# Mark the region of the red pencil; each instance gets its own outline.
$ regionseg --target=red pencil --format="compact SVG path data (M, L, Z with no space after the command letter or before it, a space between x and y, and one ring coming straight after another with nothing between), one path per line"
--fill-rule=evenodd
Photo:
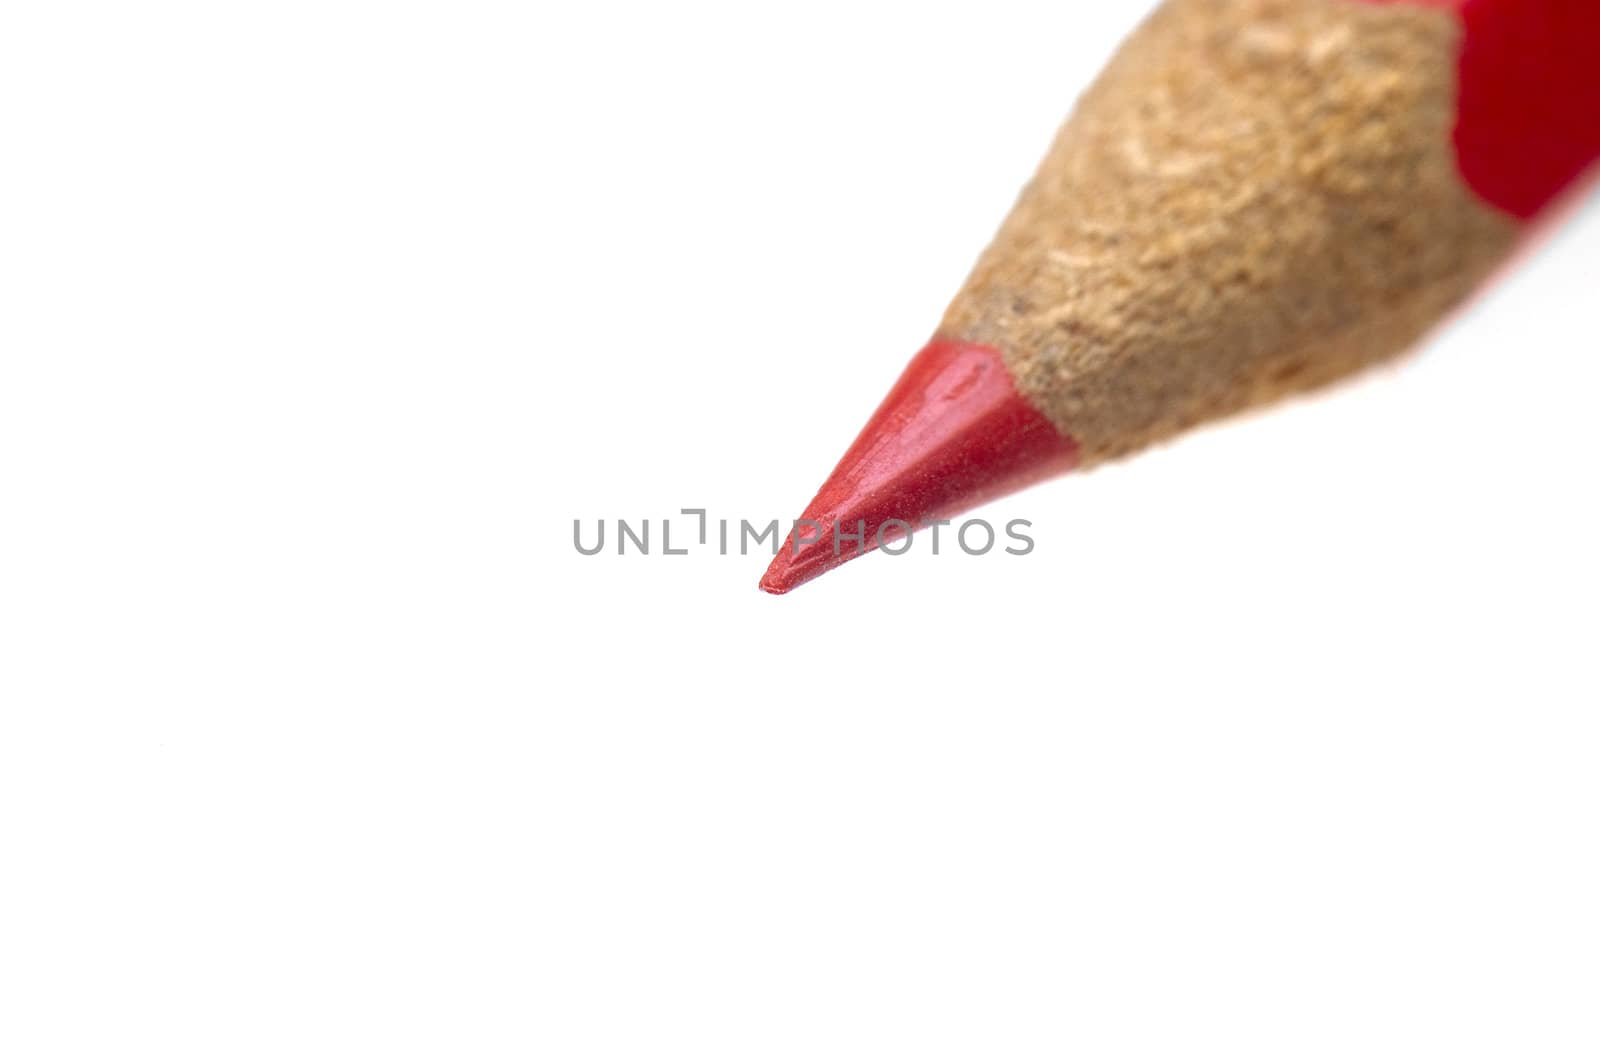
M896 536L1074 468L1122 456L1204 421L1340 378L1410 347L1504 260L1528 227L1584 175L1600 154L1600 5L1588 0L1167 0L1130 38L1077 108L927 345L910 364L822 488L760 583L781 594Z

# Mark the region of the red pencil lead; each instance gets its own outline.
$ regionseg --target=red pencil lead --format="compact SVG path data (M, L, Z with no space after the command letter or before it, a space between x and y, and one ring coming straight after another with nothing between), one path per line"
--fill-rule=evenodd
M935 338L911 362L823 486L761 580L761 589L781 595L846 561L904 537L911 530L970 509L1072 468L1077 448L1019 395L999 353L982 345Z

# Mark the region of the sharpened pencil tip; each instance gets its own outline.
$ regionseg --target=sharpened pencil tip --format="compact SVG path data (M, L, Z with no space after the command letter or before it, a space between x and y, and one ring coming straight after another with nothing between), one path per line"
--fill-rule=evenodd
M796 585L785 582L783 572L774 572L779 569L778 563L779 559L775 559L772 565L759 583L759 589L772 595L785 595Z
M781 595L852 559L900 539L931 522L946 519L1070 469L1076 463L1077 447L1019 394L1000 354L991 347L936 337L912 361L785 540L760 583L761 590Z

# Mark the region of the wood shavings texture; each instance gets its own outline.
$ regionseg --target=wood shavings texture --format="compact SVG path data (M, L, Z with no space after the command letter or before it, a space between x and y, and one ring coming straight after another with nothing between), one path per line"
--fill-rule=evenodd
M1452 142L1459 23L1445 10L1327 0L1168 0L1128 41L1079 105L947 314L940 332L999 348L1022 393L1081 448L1084 465L1122 455L1206 420L1333 380L1407 348L1475 287L1509 251L1518 231L1515 221L1476 199L1458 173Z

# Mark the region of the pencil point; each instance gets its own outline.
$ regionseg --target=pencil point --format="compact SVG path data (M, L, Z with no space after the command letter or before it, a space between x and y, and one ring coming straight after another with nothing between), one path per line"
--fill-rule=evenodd
M761 590L781 595L833 568L937 520L946 519L1070 469L1076 460L1076 446L1020 395L998 351L981 345L936 337L912 361L785 540L760 583Z

